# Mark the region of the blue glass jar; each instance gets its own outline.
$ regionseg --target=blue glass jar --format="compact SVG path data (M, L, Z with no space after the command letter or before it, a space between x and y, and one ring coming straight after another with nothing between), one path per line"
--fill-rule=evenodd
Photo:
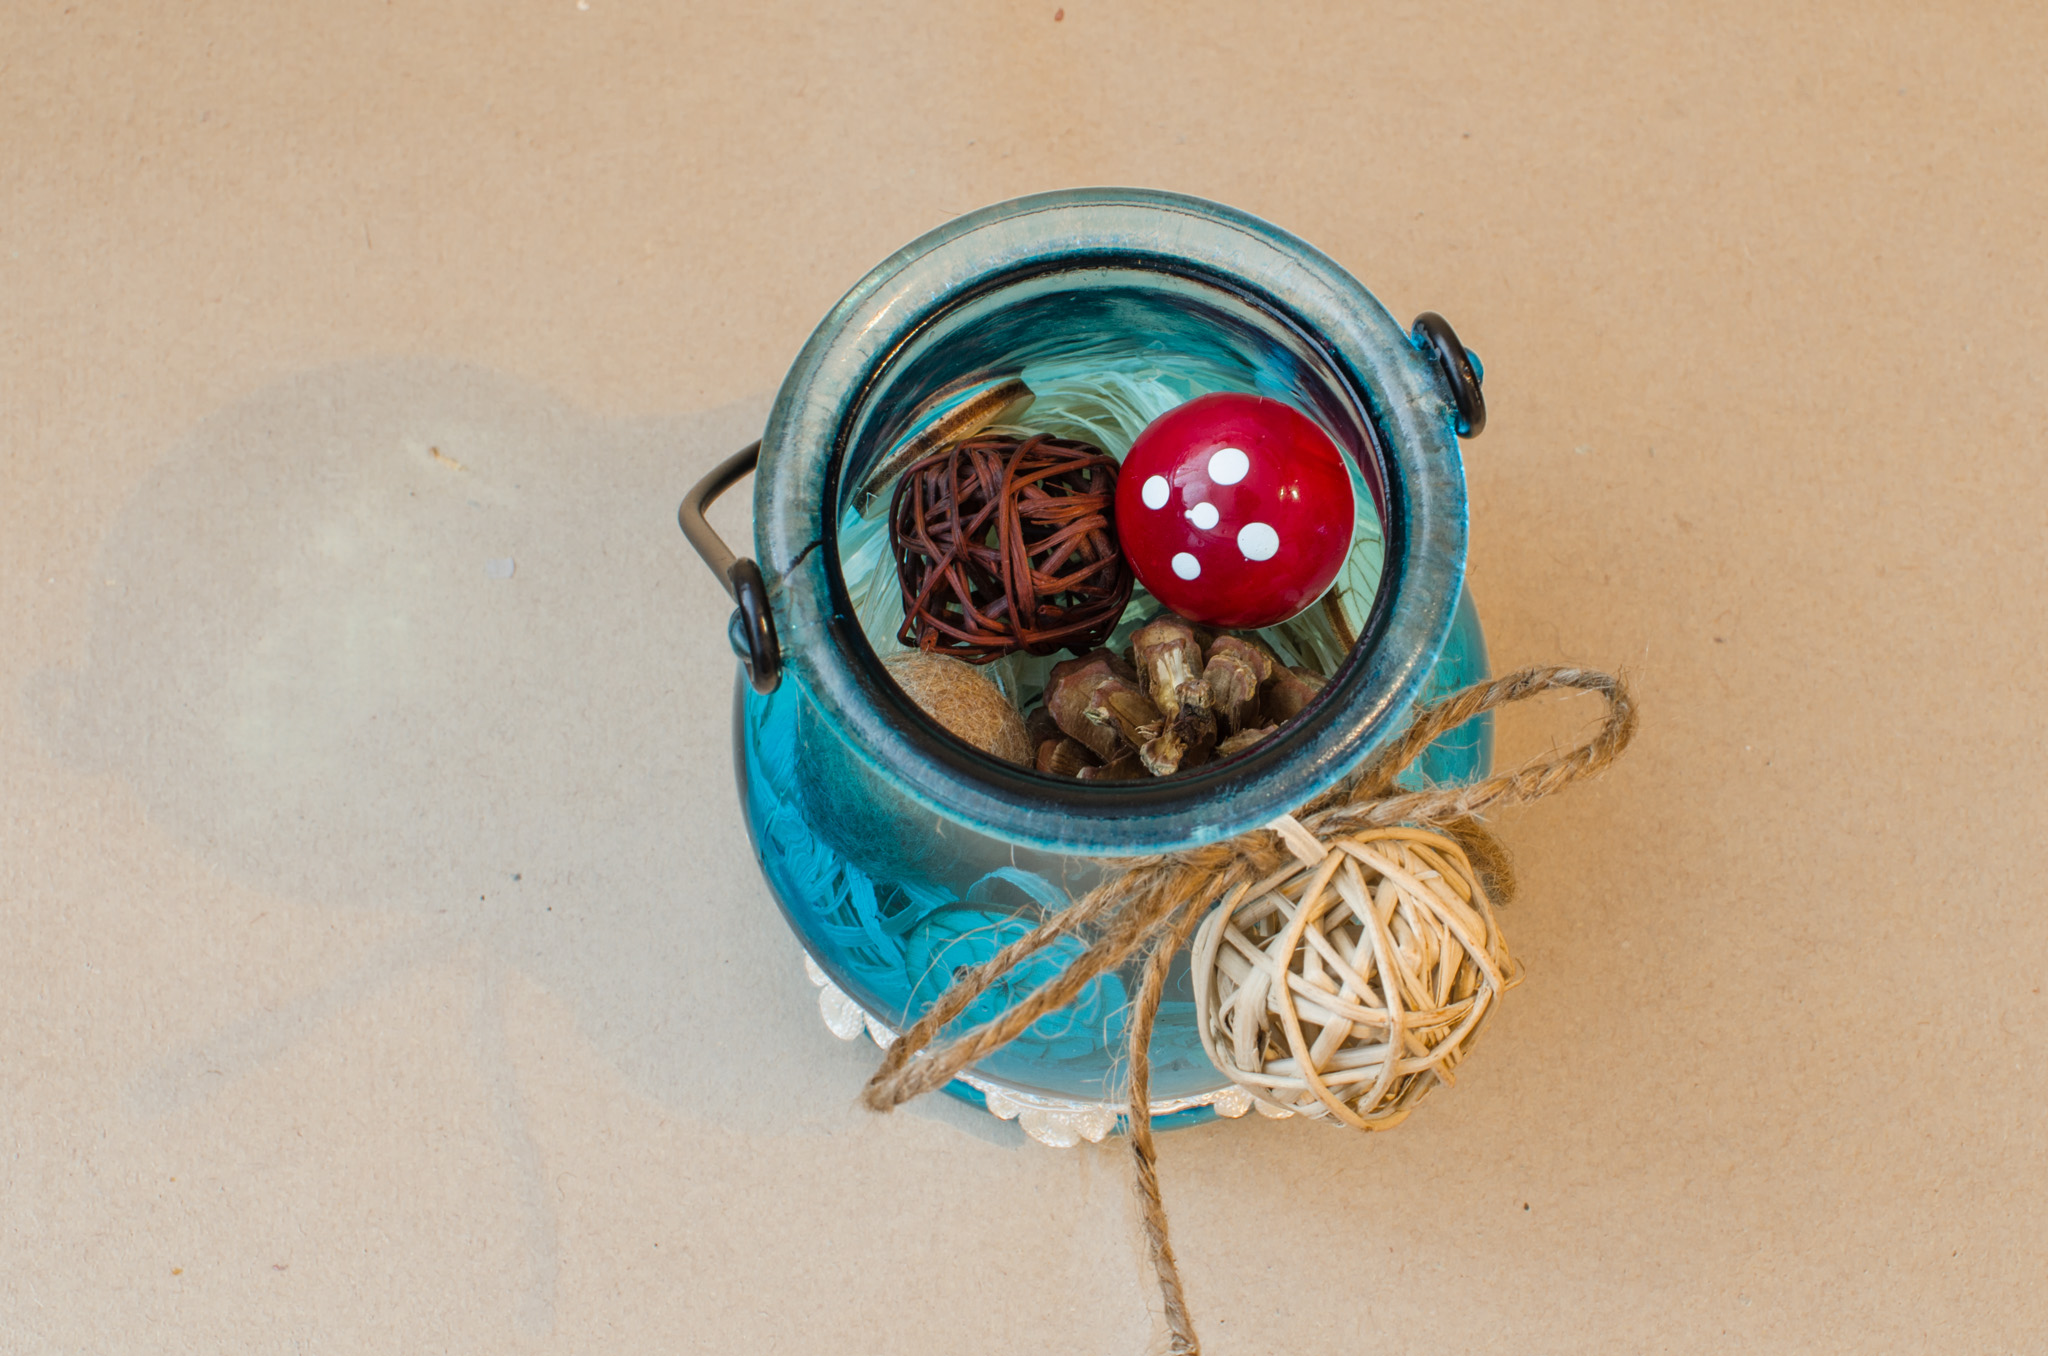
M1123 858L1195 846L1262 825L1339 783L1404 726L1417 702L1487 676L1484 636L1463 583L1468 520L1458 436L1482 421L1477 364L1433 315L1406 332L1359 283L1314 248L1246 214L1202 200L1137 190L1081 190L1014 200L960 218L905 247L861 280L819 325L784 381L759 447L754 510L758 564L732 558L702 524L701 507L754 464L745 453L710 476L684 507L684 526L739 600L731 637L746 665L735 701L735 758L746 817L766 879L813 964L828 1017L844 1035L864 1025L880 1039L925 1008L954 976L1091 888ZM1382 523L1385 559L1374 595L1354 601L1355 643L1316 704L1246 754L1167 779L1098 784L1044 776L984 755L932 723L890 680L854 616L841 566L840 523L863 477L939 391L1040 363L1099 352L1200 366L1206 380L1288 399L1337 438ZM954 1087L1048 1138L1098 1137L1115 1123L1128 977L1109 974ZM1183 970L1170 983L1152 1044L1154 1108L1168 1123L1247 1106L1201 1052ZM1438 781L1473 779L1491 769L1491 727L1483 718L1440 740L1408 775ZM1056 946L964 1015L975 1023L1056 972L1068 957Z

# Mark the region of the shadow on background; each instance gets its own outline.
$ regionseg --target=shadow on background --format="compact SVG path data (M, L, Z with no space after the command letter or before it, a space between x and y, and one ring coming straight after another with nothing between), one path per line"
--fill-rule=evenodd
M475 974L478 1006L469 1037L505 1150L522 1167L534 1270L521 1327L551 1325L556 1227L503 1026L504 979L516 972L571 1007L588 1039L646 1096L731 1127L765 1131L823 1129L849 1118L860 1072L822 1027L795 945L759 877L733 789L730 724L734 662L723 637L730 604L675 529L674 506L697 476L760 432L767 406L761 398L678 420L601 421L507 377L457 365L409 361L341 367L294 378L209 418L156 466L119 517L104 549L85 670L40 673L27 696L51 752L79 772L113 771L132 785L153 821L224 875L316 905L411 910L419 926L362 956L335 981L164 1055L128 1089L138 1115L169 1113L263 1067L316 1028L425 965L454 962ZM1014 1131L936 1098L921 1110L1003 1142Z

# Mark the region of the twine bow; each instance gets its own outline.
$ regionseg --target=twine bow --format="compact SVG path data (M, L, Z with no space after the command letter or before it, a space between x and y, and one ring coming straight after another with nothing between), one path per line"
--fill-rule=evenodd
M1634 737L1638 715L1621 679L1595 670L1531 668L1460 691L1420 709L1411 725L1356 781L1265 827L1224 842L1140 859L987 960L960 972L952 986L892 1044L862 1093L866 1106L883 1112L939 1087L1075 999L1089 982L1143 952L1142 979L1133 996L1129 1029L1127 1121L1149 1254L1160 1285L1173 1353L1199 1354L1168 1232L1157 1176L1149 1103L1149 1043L1170 965L1208 918L1198 949L1214 968L1196 973L1198 997L1229 987L1240 1001L1203 1002L1204 1014L1268 1004L1281 1015L1290 1057L1244 1068L1245 1039L1227 1052L1207 1026L1203 1042L1218 1066L1261 1100L1375 1129L1399 1121L1422 1091L1442 1080L1503 982L1506 955L1491 924L1491 903L1505 903L1514 888L1505 853L1479 817L1491 810L1533 802L1608 767ZM1469 785L1401 792L1395 779L1438 737L1497 707L1558 689L1597 692L1609 703L1605 720L1585 743ZM1086 947L1063 972L996 1017L932 1049L938 1034L1014 966L1070 934ZM1319 932L1300 962L1315 973L1294 975L1255 944L1300 948L1311 930L1332 920L1348 930L1337 944ZM1413 923L1399 937L1396 894L1428 903L1445 944ZM1335 1073L1323 1066L1335 1047L1377 1022L1381 1037ZM1403 1007L1435 975L1439 992L1427 1031L1409 1025ZM1314 1042L1305 1037L1298 1008L1303 996L1321 1005L1323 1026ZM1361 862L1387 887L1375 898ZM1228 941L1236 948L1234 967L1219 960Z

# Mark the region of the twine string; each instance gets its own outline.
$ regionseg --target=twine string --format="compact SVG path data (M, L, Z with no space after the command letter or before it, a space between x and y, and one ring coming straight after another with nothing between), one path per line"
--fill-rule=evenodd
M924 1015L897 1037L861 1095L872 1110L885 1111L940 1087L1078 996L1088 983L1142 953L1145 964L1129 1022L1127 1127L1139 1191L1141 1222L1163 1302L1172 1353L1197 1356L1200 1349L1188 1313L1159 1188L1149 1102L1149 1044L1169 967L1214 903L1229 911L1266 888L1276 868L1322 859L1334 841L1359 831L1408 824L1438 831L1467 853L1483 886L1503 901L1512 885L1503 849L1479 818L1488 811L1532 803L1605 769L1622 753L1637 731L1638 713L1621 678L1589 669L1530 668L1461 690L1420 709L1409 727L1354 782L1269 825L1221 843L1136 859L1122 872L979 964L966 968ZM1555 690L1595 692L1608 702L1604 720L1583 743L1467 785L1400 791L1396 780L1438 737L1491 710ZM934 1048L939 1033L1022 961L1067 935L1093 939L1066 968L999 1015Z

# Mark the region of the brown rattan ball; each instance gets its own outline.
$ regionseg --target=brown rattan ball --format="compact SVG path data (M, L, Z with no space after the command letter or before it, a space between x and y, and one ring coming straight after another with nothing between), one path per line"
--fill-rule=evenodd
M891 541L906 614L898 641L983 664L1020 649L1035 655L1092 649L1102 644L1116 625L1132 593L1133 578L1116 538L1113 517L1117 463L1089 444L1041 435L1018 437L988 434L964 440L907 468L896 487L890 510Z

